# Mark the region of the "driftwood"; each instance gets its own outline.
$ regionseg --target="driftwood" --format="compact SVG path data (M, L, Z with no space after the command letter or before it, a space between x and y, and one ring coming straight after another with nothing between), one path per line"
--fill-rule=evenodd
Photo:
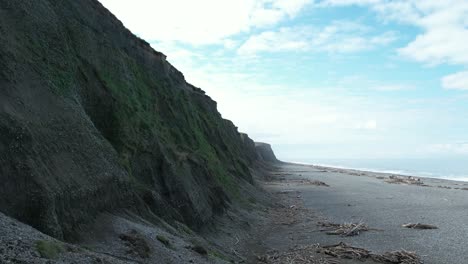
M336 258L349 259L355 259L362 260L370 258L371 254L371 252L365 249L354 247L351 246L345 243L341 242L341 243L335 245L323 246L317 249L317 252L331 256Z
M382 263L401 264L421 264L422 262L421 258L413 252L403 250L399 251L387 252L383 254L374 254L367 250L360 248L354 247L342 242L336 245L318 247L317 252L332 256L336 258L346 259L367 260L372 260L376 262Z
M422 264L422 261L418 255L413 252L405 251L406 250L388 252L381 254L375 254L368 250L361 248L351 246L342 242L338 244L326 246L312 245L294 248L282 253L275 251L263 256L257 256L258 263L277 264L293 263L298 264L338 264L340 259L349 259L365 261L370 260L378 263L395 264Z
M401 184L420 185L424 185L420 178L413 177L411 176L405 177L401 176L391 175L385 181L385 182L393 184Z
M289 180L288 182L290 183L302 185L311 185L320 186L329 187L329 185L324 182L316 180L304 179L297 179L293 180Z
M277 251L270 252L269 254L262 256L257 256L258 263L277 264L313 264L339 264L340 262L336 259L324 258L320 256L317 252L318 245L310 245L308 246L298 247L290 250L286 252L281 253Z
M438 187L437 185L437 188L448 189L452 189L452 187L448 186L443 186L439 185Z
M438 227L433 225L417 223L410 223L406 224L403 224L402 227L413 229L438 229Z
M406 250L402 250L400 251L396 251L384 253L383 255L373 255L372 258L375 261L383 263L407 264L419 264L423 263L420 257L413 252L405 251Z
M300 182L305 185L311 185L320 186L329 187L329 185L323 182L316 180L304 180Z
M318 222L318 225L322 227L327 228L319 231L324 231L329 235L353 236L359 235L362 231L363 232L371 230L377 230L375 229L371 229L365 224L361 221L357 223L350 223L338 224L327 222Z

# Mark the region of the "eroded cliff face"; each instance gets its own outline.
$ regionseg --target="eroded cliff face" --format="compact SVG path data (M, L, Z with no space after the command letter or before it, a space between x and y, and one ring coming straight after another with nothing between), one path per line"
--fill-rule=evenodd
M236 127L218 113L215 102L201 90L187 83L183 75L168 63L165 56L131 33L96 0L0 0L0 182L0 211L58 238L73 239L76 232L91 222L99 213L125 209L140 216L150 218L154 216L180 221L196 228L208 222L215 214L223 212L228 204L245 199L237 186L252 182L251 167L258 158L253 141L244 134L239 134Z
M270 163L278 163L280 162L276 157L272 148L270 144L260 142L256 142L255 145L256 150L257 154L257 158L258 160Z

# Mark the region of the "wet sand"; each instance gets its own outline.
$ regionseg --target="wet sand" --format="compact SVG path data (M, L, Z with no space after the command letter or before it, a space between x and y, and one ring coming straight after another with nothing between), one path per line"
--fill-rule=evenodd
M449 264L468 263L468 188L468 183L436 179L420 178L424 185L404 184L392 184L385 182L391 174L367 172L292 164L281 164L273 173L277 180L264 183L265 188L276 195L285 205L294 208L299 205L305 210L296 216L296 220L286 223L271 224L269 229L265 230L262 243L258 248L259 254L273 250L286 251L294 247L313 244L328 245L344 242L356 247L361 247L379 253L404 249L415 252L422 257L424 263L435 264ZM316 224L321 221L326 221L336 223L363 222L376 230L364 232L357 236L350 237L332 236L320 231L321 228ZM408 223L420 223L434 225L439 229L427 230L405 229L401 226ZM322 181L330 186L307 184L311 181ZM283 215L284 220L292 217Z

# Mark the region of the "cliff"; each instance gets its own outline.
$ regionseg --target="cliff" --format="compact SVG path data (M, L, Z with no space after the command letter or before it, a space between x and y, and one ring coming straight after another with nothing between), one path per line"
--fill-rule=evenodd
M280 162L276 157L272 149L270 144L260 142L256 142L255 145L256 150L257 154L257 158L262 161L270 163L278 163Z
M223 119L217 110L216 103L201 90L187 83L182 74L167 61L165 55L152 49L149 44L135 36L116 18L96 0L24 0L20 1L0 0L0 182L0 211L57 238L71 240L104 212L129 212L145 219L161 219L183 222L195 230L211 221L214 215L221 214L230 204L241 203L249 197L242 194L239 186L253 183L251 171L258 159L254 143L247 135L239 133L233 123ZM270 161L273 157L261 149L262 159Z

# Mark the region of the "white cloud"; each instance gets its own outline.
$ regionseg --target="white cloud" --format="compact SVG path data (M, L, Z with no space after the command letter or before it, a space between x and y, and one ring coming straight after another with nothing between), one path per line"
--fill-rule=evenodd
M464 154L468 154L468 143L464 142L460 142L458 143L452 143L432 144L427 147L427 150L432 153L439 154L458 154L456 155Z
M363 5L376 4L381 2L381 0L327 0L323 1L318 5L323 6L338 6L357 5Z
M197 1L175 0L168 1L160 0L134 0L130 2L126 0L99 0L109 9L132 31L148 41L178 41L193 44L220 44L225 39L242 32L246 32L255 27L272 26L287 18L293 18L308 4L314 0L245 0L241 1L235 0L201 0Z
M406 91L415 89L415 87L410 85L400 84L387 84L383 85L379 85L372 88L371 89L378 91L386 92L401 91Z
M300 29L298 28L293 29L291 28L282 28L277 31L270 31L262 32L261 34L252 36L238 49L239 54L254 54L260 51L267 51L271 52L278 51L287 51L294 50L298 51L302 50L306 50L309 46L307 39L303 39L304 35L307 34L307 28Z
M415 25L421 28L424 32L417 36L415 40L399 50L400 54L413 60L433 65L446 63L455 64L468 64L468 49L466 45L468 42L468 25L467 21L468 13L468 1L464 0L452 0L444 1L432 0L420 1L416 0L404 1L383 1L373 6L375 10L388 19L394 20Z
M306 5L311 4L315 1L311 0L275 0L277 1L273 1L273 6L278 9L281 10L286 13L289 17L293 17L297 15Z
M379 14L384 21L394 21L413 25L421 29L421 33L417 35L415 39L402 48L398 49L399 54L409 59L429 65L449 64L458 65L468 65L468 1L464 0L448 0L444 1L438 0L330 0L325 0L318 3L316 6L326 7L333 6L343 6L356 5L367 6ZM461 72L443 78L442 83L445 88L468 90L466 82L466 72Z
M425 33L419 36L405 47L399 50L400 54L411 59L431 65L444 64L442 63L459 64L468 64L468 30L455 26L444 26L446 27L431 28Z
M317 51L335 53L349 53L372 49L377 46L386 45L396 40L397 36L394 32L386 32L379 35L369 36L369 27L350 21L336 21L322 28L318 28L310 26L297 27L284 27L274 31L266 31L250 37L238 50L239 54L254 54L258 52L299 51Z
M377 129L377 121L375 120L369 120L367 121L362 123L358 123L356 126L357 129L366 130L373 130Z
M463 71L451 75L445 76L442 80L442 86L446 89L464 90L468 90L468 71Z

